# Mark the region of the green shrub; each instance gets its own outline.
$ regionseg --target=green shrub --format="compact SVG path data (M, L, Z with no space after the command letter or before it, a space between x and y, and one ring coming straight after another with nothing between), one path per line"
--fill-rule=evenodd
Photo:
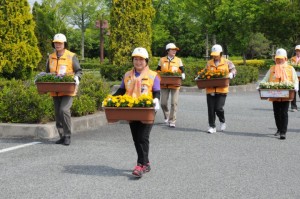
M107 64L109 65L102 65L100 69L100 74L105 78L110 81L112 81L121 80L126 72L132 68L134 66L119 66L111 65Z
M100 69L101 65L100 63L80 63L81 68L84 69Z
M258 68L251 66L238 66L240 65L236 66L237 74L235 78L234 78L230 81L230 85L243 85L248 83L255 82L258 80L259 71Z
M38 123L48 121L54 119L53 104L52 100L49 96L43 95L39 95L35 87L32 82L25 82L14 80L12 80L3 87L0 92L0 113L1 111L0 120L2 122L25 123Z
M0 80L0 122L25 123L45 123L54 120L54 107L52 98L49 94L39 95L35 86L32 80L23 82L20 80ZM101 103L110 90L108 84L104 82L102 78L95 76L92 74L83 74L77 96L73 98L75 99L71 110L72 112L72 116L80 116L89 114L94 112L101 107Z
M74 97L73 104L72 103L71 111L73 116L81 116L91 114L96 112L96 102L94 98L88 97L90 96L83 94L85 95L82 95Z

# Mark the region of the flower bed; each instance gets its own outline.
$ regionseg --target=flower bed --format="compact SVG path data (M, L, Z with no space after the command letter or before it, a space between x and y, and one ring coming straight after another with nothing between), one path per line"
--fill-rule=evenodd
M292 101L294 98L295 93L293 84L289 82L285 83L281 82L265 82L259 84L259 90L260 98L264 100L267 99L271 98L274 99L284 99L290 101Z
M198 72L198 76L195 79L196 82L199 89L209 88L220 87L225 87L229 86L229 81L228 74L225 70L215 69L210 69L204 68L206 69L203 69Z
M120 96L116 96L108 95L104 100L102 104L103 105L106 116L108 123L111 123L116 122L120 120L133 121L140 121L143 123L153 123L155 118L155 114L153 100L152 96L148 95L141 95L140 97L136 98L126 95Z
M35 82L39 94L44 94L48 92L60 92L71 93L75 92L76 85L75 84L74 79L74 75L57 75L53 73L48 73L42 72L35 77Z

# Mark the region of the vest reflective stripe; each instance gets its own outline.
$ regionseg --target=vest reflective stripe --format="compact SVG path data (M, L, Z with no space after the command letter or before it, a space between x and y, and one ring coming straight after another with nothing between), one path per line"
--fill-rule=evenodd
M175 56L171 61L166 57L162 57L160 60L161 71L172 70L177 72L180 71L179 66L180 68L180 63L181 59ZM180 87L170 86L161 85L161 88L178 89L180 89Z
M154 84L154 80L157 74L157 73L149 69L148 74L143 74L145 75L141 77L142 79L141 87L142 89L142 94L150 94L152 97L152 88ZM124 79L124 83L126 91L127 96L128 94L128 90L129 86L132 82L131 81L131 75L132 71L130 70L125 73Z
M226 71L226 73L229 73L229 67L227 61L227 59L223 58L221 58L220 62L217 68L216 66L213 59L208 61L207 69L212 69L210 68L217 69L218 69ZM225 87L210 88L206 88L206 92L207 94L214 93L228 93L229 89L229 86Z
M275 77L275 66L272 66L270 69L270 76L268 81L271 82L280 82L280 79ZM285 69L288 79L288 81L293 82L293 67L289 65L285 68ZM269 98L269 101L290 101L287 99L273 98Z
M61 74L65 73L66 74L74 74L73 67L73 63L72 61L73 57L75 54L67 50L65 50L64 54L58 59L55 51L54 53L53 53L49 55L49 68L51 73ZM58 92L60 93L52 92L49 94L52 96L75 96L75 92L73 93L66 93Z

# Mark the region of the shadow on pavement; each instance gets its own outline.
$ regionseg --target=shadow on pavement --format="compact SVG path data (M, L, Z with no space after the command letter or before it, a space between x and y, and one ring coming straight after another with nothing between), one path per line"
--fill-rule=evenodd
M63 173L75 174L82 175L88 175L107 176L112 176L110 177L117 176L123 176L132 177L131 172L130 170L126 170L113 168L108 166L98 165L66 165L68 166L64 166L64 170Z

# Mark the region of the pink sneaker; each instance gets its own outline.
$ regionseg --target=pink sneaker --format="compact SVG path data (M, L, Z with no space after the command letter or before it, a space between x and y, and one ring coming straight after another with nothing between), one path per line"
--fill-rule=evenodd
M135 167L133 171L132 174L133 175L136 177L140 177L138 178L142 177L142 176L144 172L144 166L140 164L139 164L136 166Z
M150 164L150 163L145 164L147 165L143 165L143 171L144 173L149 172L150 172L151 169Z

